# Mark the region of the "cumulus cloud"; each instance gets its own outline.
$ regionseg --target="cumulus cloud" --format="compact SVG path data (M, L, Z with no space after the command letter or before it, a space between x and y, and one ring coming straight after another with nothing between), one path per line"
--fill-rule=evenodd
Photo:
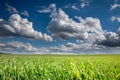
M120 22L120 17L112 16L111 19L112 23L114 21Z
M78 22L77 22L71 18L69 18L69 17L62 9L58 9L58 11L54 13L53 13L50 15L51 19L51 20L47 28L48 28L48 30L52 35L62 39L75 38L79 40L88 40L93 41L97 39L102 39L104 38L103 31L101 27L101 24L99 19L98 18L88 17L84 19L81 17L76 17L78 16L74 17L80 21Z
M19 14L23 15L27 17L29 17L29 14L27 10L22 11L24 12L19 12L16 8L12 6L7 3L5 4L7 8L5 9L11 14Z
M32 52L36 50L36 48L32 47L33 46L29 43L25 43L17 41L11 41L13 42L4 43L0 43L0 52L13 53L17 53L22 52L20 53L25 52Z
M14 36L27 38L30 39L36 39L48 41L52 41L52 37L50 37L50 36L46 34L41 34L43 33L34 30L33 27L33 23L28 21L27 18L21 18L20 15L16 14L14 14L10 16L8 20L9 21L6 21L2 19L0 19L0 31L1 29L0 33L0 37Z
M51 4L47 7L43 6L40 8L43 8L37 11L40 13L49 13L57 11L56 10L56 5L53 3Z
M118 32L107 32L103 35L105 35L105 40L100 41L96 42L100 45L102 45L110 47L120 47L120 28L116 31Z

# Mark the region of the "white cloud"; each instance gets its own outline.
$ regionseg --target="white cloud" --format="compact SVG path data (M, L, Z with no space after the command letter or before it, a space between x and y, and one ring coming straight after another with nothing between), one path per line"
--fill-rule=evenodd
M4 43L0 43L0 52L13 53L20 53L18 52L22 53L27 52L32 52L36 50L36 48L32 47L33 46L29 43L25 43L17 41L11 41L13 42Z
M78 10L79 12L80 8L83 8L90 5L90 2L93 0L79 0L79 2L75 3L68 4L65 6L63 7L66 8L70 8L74 10Z
M57 11L56 10L56 6L53 2L53 4L51 4L47 7L42 6L42 9L38 10L39 13L49 13Z
M111 5L111 9L109 10L113 10L120 7L120 4L114 3L116 4Z
M75 10L79 10L78 11L80 10L76 5L72 5L71 8Z
M71 17L70 19L69 16L61 9L59 9L58 12L53 13L50 15L51 19L51 20L48 26L48 30L52 35L62 39L73 38L75 38L79 40L88 40L93 41L97 39L104 39L103 31L101 27L100 20L96 18L90 17L88 17L84 19L81 17L75 17L80 20L79 21L79 22L74 21Z
M6 3L5 6L6 4L7 9L5 9L11 13L18 13L18 10L14 7Z
M112 16L111 19L112 23L114 21L120 22L120 17Z
M91 50L96 49L98 50L99 49L98 45L91 43L93 42L89 42L77 43L73 43L69 42L63 45L61 45L61 49L65 49L69 51L70 50L77 50L78 51L87 50L90 49L88 50L93 49Z
M30 39L36 39L48 41L52 41L52 37L48 36L50 35L43 34L40 32L34 30L33 27L33 23L28 21L27 18L21 18L20 15L16 14L14 14L10 16L8 20L9 21L6 21L2 19L0 19L0 29L1 29L0 33L0 37L15 36L22 37Z
M114 41L114 40L118 40L119 39L119 35L117 33L113 32L106 32L105 35L107 40Z
M106 53L110 53L108 54L115 52L113 53L118 53L120 49L119 47L111 48L112 47L107 47L103 45L98 45L91 42L90 44L90 42L82 43L73 43L69 42L65 44L59 46L51 47L45 47L37 48L33 47L30 43L26 43L15 41L11 41L13 42L4 43L0 43L0 52L5 53L25 53L23 54L28 53L39 54L43 53L41 54L55 54L53 53L58 54L60 53L61 54L73 53L74 54L78 53L76 54L88 54L86 53L90 54L94 54L94 53L96 54L103 53L101 54Z
M112 23L115 19L116 21L116 17L114 16L112 16L111 19Z
M25 11L21 12L22 15L29 17L29 12L28 14L27 10L23 10Z
M79 0L81 1L80 5L82 9L83 8L89 5L91 0Z
M98 54L102 54L100 53L105 54L107 53L110 54L112 53L113 55L113 51L115 53L119 53L120 49L120 47L113 47L115 48L111 47L108 47L103 45L99 45L91 42L81 43L73 43L69 42L67 43L62 45L58 47L53 47L50 49L49 50L49 54L50 52L55 53L66 53L64 54L69 53L71 53L76 54L74 53L81 54L95 54L93 53Z
M74 10L78 10L79 11L80 10L79 7L78 8L76 4L68 4L65 6L63 7L67 9L70 8Z
M77 49L79 46L78 45L74 43L68 42L68 43L60 46L62 50L68 50L69 48L69 50L73 49Z
M48 50L48 53L57 53L55 54L60 53L66 53L64 54L69 53L74 53L75 54L76 53L81 54L81 53L85 54L89 53L89 54L93 53L91 54L98 53L102 53L106 51L107 51L108 48L104 46L91 43L88 42L84 43L73 43L69 42L67 43L56 47L52 47L46 50Z
M29 14L27 10L22 11L24 12L19 12L16 8L6 3L7 4L5 4L7 8L5 9L11 14L19 14L23 15L27 17L29 17Z

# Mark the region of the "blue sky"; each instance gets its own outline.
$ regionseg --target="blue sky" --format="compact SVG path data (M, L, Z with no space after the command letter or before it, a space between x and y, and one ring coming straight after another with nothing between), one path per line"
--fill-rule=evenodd
M25 1L21 0L17 1L13 0L0 0L0 48L0 52L21 53L63 53L61 52L70 53L87 53L91 52L98 53L117 53L119 52L120 42L120 2L119 0L30 0L32 1L28 0ZM110 49L110 51L107 50Z

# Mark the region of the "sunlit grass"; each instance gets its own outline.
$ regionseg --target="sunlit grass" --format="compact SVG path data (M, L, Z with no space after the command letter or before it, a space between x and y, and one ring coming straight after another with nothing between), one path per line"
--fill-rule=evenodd
M120 80L120 55L0 55L0 80Z

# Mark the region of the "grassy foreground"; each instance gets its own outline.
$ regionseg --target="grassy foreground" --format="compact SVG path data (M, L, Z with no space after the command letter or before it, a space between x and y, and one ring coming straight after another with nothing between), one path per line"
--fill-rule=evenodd
M7 55L1 54L0 57L0 80L120 80L120 55L82 55Z

